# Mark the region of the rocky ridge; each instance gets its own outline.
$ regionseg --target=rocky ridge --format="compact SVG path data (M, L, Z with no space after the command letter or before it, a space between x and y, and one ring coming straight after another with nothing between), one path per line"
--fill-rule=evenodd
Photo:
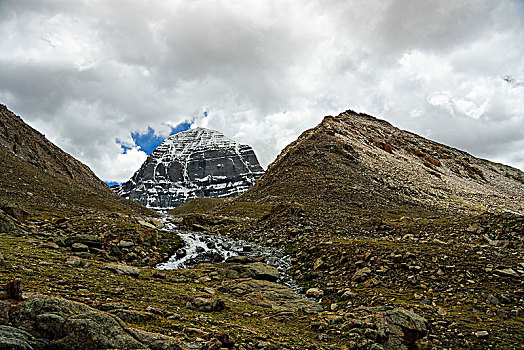
M177 206L191 199L199 197L210 197L215 198L236 196L250 188L263 173L255 154L250 146L239 144L216 131L202 128L195 128L190 130L173 135L166 139L147 159L141 167L130 180L115 188L115 192L124 197L150 208L158 210L166 210Z
M266 174L244 198L248 200L294 201L305 204L307 198L314 198L314 203L323 202L328 209L339 203L340 208L347 206L360 212L382 211L395 214L419 212L423 214L452 212L458 213L502 212L509 211L524 214L524 173L512 167L476 158L467 153L421 137L415 134L395 128L387 122L365 114L347 111L335 117L328 116L316 127L303 133L298 139L287 147L268 168ZM294 197L290 197L291 192L285 188L289 185L295 186Z
M57 147L42 134L28 125L19 117L0 104L0 166L2 170L0 174L0 183L2 187L0 194L0 206L14 214L19 218L24 218L29 214L33 215L51 213L60 210L63 215L80 211L118 211L122 213L138 215L156 215L155 213L117 196L85 165Z

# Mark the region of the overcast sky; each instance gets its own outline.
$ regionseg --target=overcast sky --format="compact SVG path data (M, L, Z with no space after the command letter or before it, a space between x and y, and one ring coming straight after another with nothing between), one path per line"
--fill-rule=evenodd
M133 141L132 134L154 132L156 137L167 137L174 126L184 122L215 129L240 142L251 144L264 168L303 131L318 124L325 115L336 115L348 108L386 119L396 126L488 159L505 163L524 170L524 0L484 0L385 0L239 1L111 0L0 0L0 101L59 146L88 165L105 181L124 181L131 177L145 159L147 154Z

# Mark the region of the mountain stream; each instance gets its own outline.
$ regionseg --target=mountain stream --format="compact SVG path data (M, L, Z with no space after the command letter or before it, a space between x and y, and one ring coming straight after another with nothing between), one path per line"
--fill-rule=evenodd
M186 231L178 229L175 223L171 222L169 218L164 217L162 221L165 224L161 230L175 232L180 236L184 243L184 246L176 251L166 262L158 264L156 268L160 270L165 270L189 268L193 267L201 263L217 263L222 262L231 257L238 256L246 256L251 260L265 263L278 269L280 274L280 278L277 282L291 288L297 292L301 289L295 284L287 272L291 266L291 257L286 254L282 250L271 247L261 246L250 242L234 239L220 235L213 235L192 231Z

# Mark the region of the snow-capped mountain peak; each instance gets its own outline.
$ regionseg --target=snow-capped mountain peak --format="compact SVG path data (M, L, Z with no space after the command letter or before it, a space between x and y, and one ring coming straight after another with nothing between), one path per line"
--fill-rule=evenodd
M258 178L262 176L263 170L259 164L255 154L250 146L237 143L218 131L198 127L171 136L162 142L130 180L115 189L118 194L148 207L160 210L167 210L195 197L228 197L238 195L250 188Z

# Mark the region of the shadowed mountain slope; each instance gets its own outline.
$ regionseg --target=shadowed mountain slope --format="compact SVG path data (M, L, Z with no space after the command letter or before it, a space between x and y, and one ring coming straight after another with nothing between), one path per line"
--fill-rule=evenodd
M125 200L113 193L107 185L98 178L88 167L65 152L46 139L44 135L29 126L19 117L7 109L5 105L0 105L0 182L2 189L0 193L0 201L7 205L17 206L33 215L59 212L63 215L87 210L96 211L116 211L139 214L154 215L153 212L130 201Z

